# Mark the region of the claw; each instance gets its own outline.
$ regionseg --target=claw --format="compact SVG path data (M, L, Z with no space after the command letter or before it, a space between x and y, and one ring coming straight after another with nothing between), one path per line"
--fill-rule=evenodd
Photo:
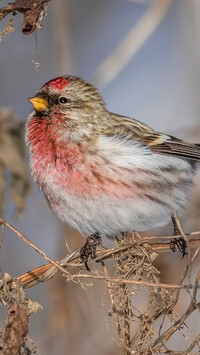
M181 238L175 238L170 240L170 248L174 253L176 250L176 245L177 247L182 254L182 258L183 257L186 255L187 255L186 248L186 243L183 237L179 237Z
M170 248L174 253L176 250L176 246L182 254L182 256L183 258L186 254L187 256L186 248L187 246L184 238L182 237L178 237L180 238L175 238L170 240ZM174 216L174 214L171 215L173 216L171 216L174 228L173 236L181 235L181 233L177 225L176 220Z
M96 249L97 245L101 244L101 238L99 234L97 233L95 233L87 238L86 241L86 242L80 250L80 256L82 261L85 266L86 270L90 271L90 270L88 266L88 262L89 256L93 259L97 258L96 257Z

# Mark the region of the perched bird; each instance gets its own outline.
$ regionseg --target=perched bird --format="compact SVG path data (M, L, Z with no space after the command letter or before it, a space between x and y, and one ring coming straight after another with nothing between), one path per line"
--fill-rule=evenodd
M63 76L51 80L42 86L35 96L29 99L34 108L28 119L26 127L26 138L30 151L30 163L32 175L42 190L53 212L57 217L85 235L117 236L122 232L135 231L144 231L165 225L169 222L175 211L180 214L187 203L190 193L195 172L196 162L200 161L200 145L188 143L174 137L156 131L145 124L133 119L107 111L103 99L94 87L82 79L75 76Z

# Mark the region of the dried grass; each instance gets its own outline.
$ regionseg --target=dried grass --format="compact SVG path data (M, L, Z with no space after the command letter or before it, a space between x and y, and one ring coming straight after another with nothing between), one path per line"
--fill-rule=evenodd
M128 355L133 354L198 354L200 335L194 336L187 325L187 320L191 314L200 309L200 303L197 298L197 292L199 288L200 270L196 272L195 280L192 285L190 276L195 261L199 255L200 247L200 232L193 233L186 235L188 246L191 250L190 259L187 255L187 264L180 277L180 282L176 284L165 284L160 282L160 273L155 264L158 253L170 251L170 237L156 237L141 239L139 235L129 234L121 240L117 240L114 248L110 249L100 248L97 252L96 261L100 262L101 267L91 273L85 272L81 263L79 250L74 251L61 260L56 262L52 260L17 230L5 221L1 219L4 234L5 227L10 229L43 256L50 262L13 279L7 276L4 280L0 281L0 295L1 303L7 304L9 313L10 302L17 299L19 305L25 308L28 315L40 309L38 305L27 299L24 294L24 288L32 287L41 282L45 282L54 276L59 271L67 280L85 288L90 292L91 282L96 279L104 283L110 299L110 315L114 319L118 336L118 340L121 345L124 354ZM180 332L186 338L184 351L180 351L169 346L169 340ZM176 311L176 305L180 301L182 292L187 292L190 298L189 303L179 316ZM113 266L112 271L106 266L107 259L111 259ZM75 265L80 270L76 273L71 272ZM92 271L95 266L92 260ZM23 296L19 301L19 294ZM144 300L141 304L138 299ZM27 336L23 336L24 342ZM5 327L3 338L5 338ZM89 285L85 280L90 281Z

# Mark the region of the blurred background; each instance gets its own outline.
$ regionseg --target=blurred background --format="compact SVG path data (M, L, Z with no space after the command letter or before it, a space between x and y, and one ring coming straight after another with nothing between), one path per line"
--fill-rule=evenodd
M0 44L0 101L1 117L0 122L13 115L18 117L19 121L12 124L16 130L22 132L23 125L32 108L27 98L33 96L44 83L54 77L65 74L73 74L80 76L94 84L100 91L110 111L133 117L144 122L157 130L200 143L200 4L199 0L81 0L54 0L48 4L47 14L42 21L42 29L28 36L23 35L21 31L22 15L17 15L14 19L14 32L2 37ZM86 291L75 285L69 285L59 277L56 279L28 290L26 295L43 305L44 309L30 319L30 336L38 345L41 354L121 354L120 348L112 338L117 336L111 326L107 327L109 306L104 293L104 286L98 282ZM65 246L65 239L72 250L83 245L84 238L61 224L52 214L41 192L31 179L31 187L24 210L19 219L15 220L16 203L23 208L23 201L19 200L19 194L13 192L11 186L1 184L2 180L10 181L13 168L13 175L19 174L23 181L22 185L23 197L29 191L28 158L24 158L22 144L17 151L8 145L6 149L0 148L0 168L6 153L12 157L0 178L0 186L4 194L0 200L5 202L3 217L54 259L60 258L68 252ZM8 230L0 252L1 264L1 273L6 272L13 276L17 276L43 263L43 259ZM183 226L186 232L199 230L200 195L198 178L192 201L185 214ZM174 278L184 262L176 254L163 256L160 265L165 282L172 269ZM0 24L0 32L6 25L9 19L5 18ZM163 230L162 233L171 233L170 227ZM7 5L7 1L0 1L0 7ZM21 158L14 162L16 151ZM0 144L4 141L0 133ZM163 272L168 269L168 276ZM5 132L11 129L6 126ZM24 160L28 168L23 166ZM6 316L2 313L2 319Z

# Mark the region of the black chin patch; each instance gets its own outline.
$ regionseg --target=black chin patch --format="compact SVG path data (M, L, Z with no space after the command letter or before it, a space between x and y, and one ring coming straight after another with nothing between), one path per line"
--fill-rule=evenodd
M44 117L48 117L49 115L49 111L48 110L40 111L35 110L36 114L37 117L41 119Z

